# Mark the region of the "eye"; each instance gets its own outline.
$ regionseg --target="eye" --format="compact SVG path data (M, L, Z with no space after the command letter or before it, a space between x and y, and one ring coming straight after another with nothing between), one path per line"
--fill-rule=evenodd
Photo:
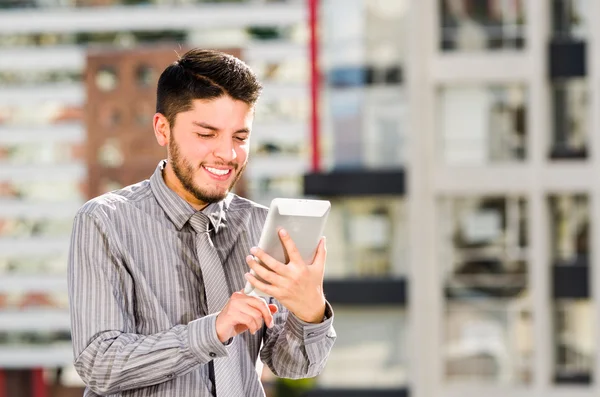
M196 133L197 136L203 138L210 138L214 136L214 134L212 133Z
M241 135L237 136L236 136L233 138L240 142L245 142L247 141L249 137L246 135L243 136Z

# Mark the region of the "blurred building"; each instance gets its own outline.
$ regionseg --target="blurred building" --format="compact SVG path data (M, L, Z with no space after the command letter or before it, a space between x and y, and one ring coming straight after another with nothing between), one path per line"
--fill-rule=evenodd
M231 50L251 65L266 86L253 133L253 160L243 184L256 200L268 204L271 195L301 195L301 176L308 166L308 105L307 8L304 2L292 1L283 2L119 1L1 1L0 8L0 369L0 396L39 394L49 390L55 395L62 395L56 387L48 389L43 384L82 386L73 370L66 285L66 269L71 222L75 211L88 199L102 193L149 177L164 154L153 138L152 126L156 82L161 71L187 48L195 46Z
M527 1L493 1L443 0L412 3L412 37L408 60L410 109L409 203L410 267L410 328L426 345L414 338L410 380L420 387L419 396L483 395L498 396L551 396L594 395L598 392L597 306L593 297L600 280L591 269L598 241L591 224L598 221L598 187L594 177L598 169L598 137L592 133L598 126L596 67L598 57L596 17L600 15L597 2L581 0Z
M186 47L198 46L238 51L266 84L254 124L251 159L240 192L265 205L274 197L321 197L333 201L326 232L328 243L325 292L335 308L338 338L324 374L310 382L278 382L266 371L265 382L279 397L296 395L373 397L394 396L596 396L599 375L595 293L600 287L600 276L591 270L600 236L592 226L600 221L600 184L596 184L600 138L591 133L600 123L596 100L600 29L594 23L600 4L590 0L290 0L286 1L114 0L0 0L0 368L0 397L17 389L38 396L66 396L59 385L81 386L72 366L65 274L72 215L87 198L149 176L161 154L151 134L155 82L160 69ZM314 4L318 13L318 91L311 97L309 12Z

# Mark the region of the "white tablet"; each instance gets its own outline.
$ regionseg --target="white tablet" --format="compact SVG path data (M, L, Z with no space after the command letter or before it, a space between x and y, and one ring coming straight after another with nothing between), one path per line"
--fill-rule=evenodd
M280 262L287 263L285 251L278 234L278 229L283 228L289 233L305 263L312 263L320 239L323 235L326 221L332 204L326 200L291 199L285 198L276 198L272 200L259 242L258 247ZM269 297L269 295L255 288L247 281L243 293L249 294L254 293L260 296ZM250 273L256 276L255 272L251 269ZM262 282L264 280L257 276Z

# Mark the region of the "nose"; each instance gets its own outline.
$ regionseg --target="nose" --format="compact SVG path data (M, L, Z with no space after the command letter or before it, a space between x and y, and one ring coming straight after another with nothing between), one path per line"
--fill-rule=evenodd
M237 154L235 150L233 139L224 134L217 139L216 145L213 151L213 153L216 157L220 159L225 163L229 163L237 158Z

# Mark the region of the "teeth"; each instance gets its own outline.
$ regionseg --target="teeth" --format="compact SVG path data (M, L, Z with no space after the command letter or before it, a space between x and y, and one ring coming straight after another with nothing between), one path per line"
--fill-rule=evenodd
M229 172L229 170L228 169L224 170L208 167L203 167L206 169L210 172L216 175L222 176L228 174Z

